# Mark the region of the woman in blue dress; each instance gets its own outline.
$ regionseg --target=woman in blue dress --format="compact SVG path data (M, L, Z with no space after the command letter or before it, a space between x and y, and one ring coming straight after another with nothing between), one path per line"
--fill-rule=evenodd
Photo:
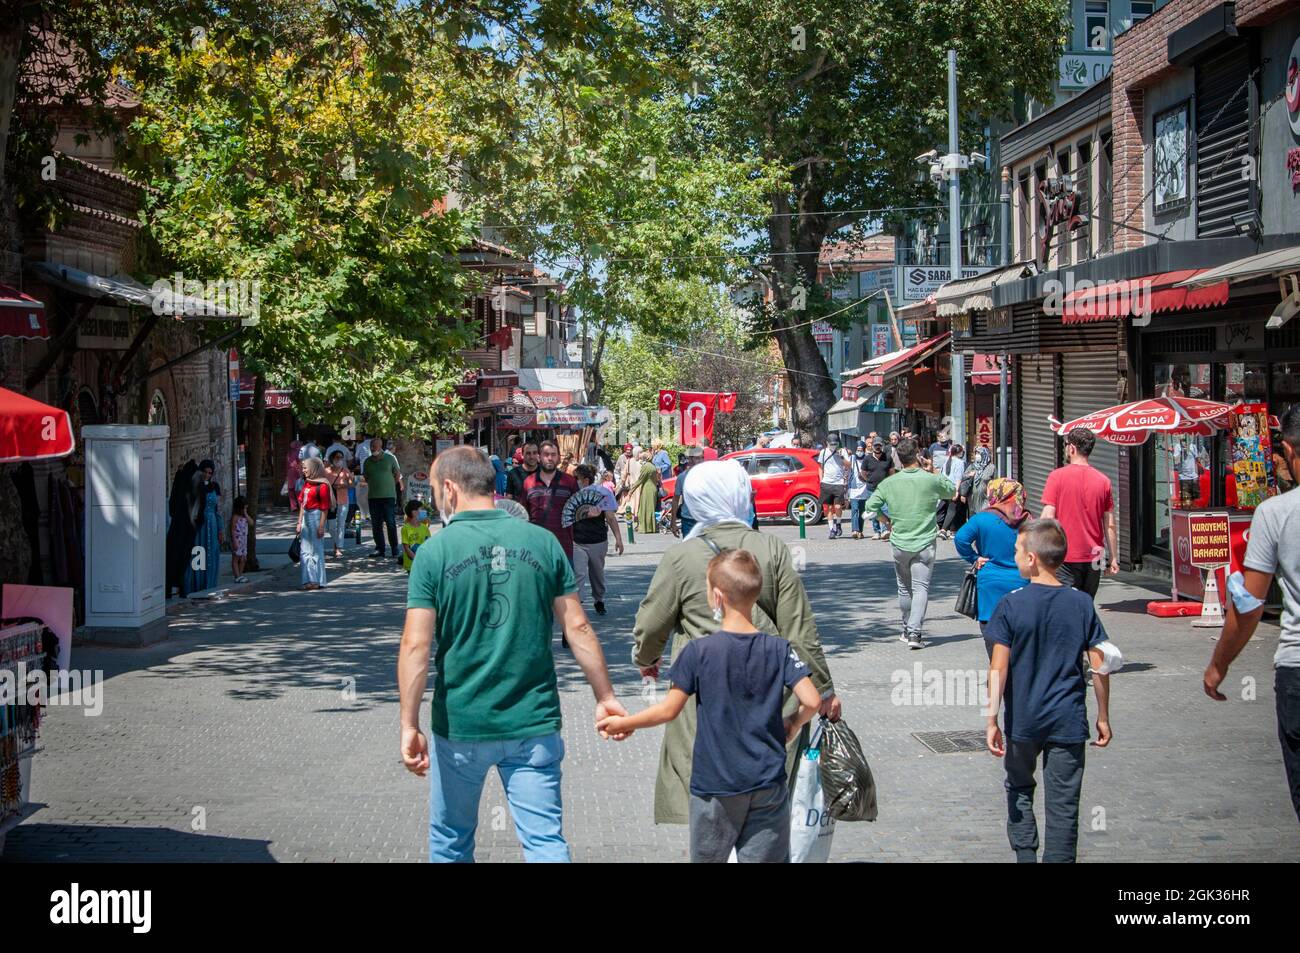
M215 464L211 459L200 461L194 492L198 513L194 545L202 548L203 570L194 570L195 559L191 555L187 590L191 593L215 588L218 583L223 537L219 508L221 496L219 486L214 480Z
M956 534L955 543L959 556L976 566L977 616L982 633L1002 596L1026 584L1015 564L1015 550L1019 527L1030 515L1024 507L1025 493L1022 484L1007 478L999 478L989 482L986 494L987 507L969 519ZM991 645L986 639L986 648L991 659Z

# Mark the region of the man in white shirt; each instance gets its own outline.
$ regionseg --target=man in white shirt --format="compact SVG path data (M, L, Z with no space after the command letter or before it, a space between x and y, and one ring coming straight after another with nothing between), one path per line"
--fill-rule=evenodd
M821 471L821 502L827 508L828 520L831 524L828 538L833 539L842 536L841 521L842 509L846 501L850 462L849 456L841 447L837 436L832 435L829 439L828 445L819 452L816 458Z

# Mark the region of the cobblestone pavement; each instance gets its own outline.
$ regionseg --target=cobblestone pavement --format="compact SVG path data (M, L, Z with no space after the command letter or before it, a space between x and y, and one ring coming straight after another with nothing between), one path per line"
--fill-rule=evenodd
M173 616L169 641L145 650L77 646L73 666L105 671L105 708L98 718L64 706L49 709L34 767L33 799L49 805L9 835L4 860L413 861L424 859L428 785L405 773L398 758L395 664L406 576L355 551L330 568L330 586L316 594L295 591L296 576ZM1089 750L1083 793L1081 861L1280 861L1300 858L1300 827L1288 801L1276 734L1271 664L1278 629L1265 624L1230 672L1232 701L1215 705L1201 693L1200 677L1211 650L1211 634L1182 620L1152 620L1142 607L1162 593L1135 579L1105 580L1098 599L1104 625L1124 650L1128 666L1112 680L1113 747ZM983 671L987 660L976 627L951 609L964 567L949 543L941 543L925 651L911 653L898 639L895 585L887 542L828 540L818 526L802 544L793 526L764 527L804 550L804 573L847 720L864 744L879 787L880 820L837 827L834 860L1008 861L1001 766L984 752L935 754L912 736L914 732L982 729L977 703L917 705L902 680L936 669L955 677ZM686 858L686 829L652 822L651 792L662 728L641 733L625 743L602 742L590 727L593 704L580 672L555 641L564 705L566 832L578 861L680 861ZM625 557L610 556L610 615L596 618L618 691L633 710L644 705L629 650L633 614L669 538L638 540ZM492 777L482 803L478 860L515 861L521 858L498 780Z

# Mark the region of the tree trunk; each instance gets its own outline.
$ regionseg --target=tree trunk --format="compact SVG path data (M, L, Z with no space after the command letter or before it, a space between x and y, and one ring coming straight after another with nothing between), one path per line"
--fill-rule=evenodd
M16 16L13 20L0 28L0 196L5 195L6 183L6 156L11 118L16 94L16 87L22 39L27 26L26 22ZM8 250L7 241L3 250Z
M588 403L592 406L599 406L603 394L604 380L601 368L601 363L608 335L608 325L607 321L602 321L597 335L597 339L593 349L589 372L591 383L588 395Z
M249 529L247 571L256 571L260 569L256 553L256 518L260 493L261 474L264 463L265 392L266 387L263 375L258 373L255 378L252 409L247 430L247 482L248 514L253 521Z
M773 216L769 221L768 232L774 259L772 284L777 315L774 321L773 331L787 371L787 385L791 400L791 427L797 433L808 432L818 439L824 439L827 433L827 412L837 399L839 383L831 380L829 370L813 338L807 310L791 310L796 286L801 286L810 298L817 279L817 263L825 234L818 215L802 216L797 231L792 230L791 201L786 193L772 195ZM806 212L820 210L820 196L810 190L798 194L799 210Z

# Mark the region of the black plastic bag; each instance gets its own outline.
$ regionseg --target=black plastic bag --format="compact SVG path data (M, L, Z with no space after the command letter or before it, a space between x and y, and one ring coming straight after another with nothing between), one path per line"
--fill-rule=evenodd
M301 548L302 546L300 537L295 536L290 545L288 551L288 556L292 563L299 564L301 557Z
M820 747L820 771L826 812L839 821L875 821L877 817L876 789L872 774L858 739L844 721L831 722L823 718L823 734Z

